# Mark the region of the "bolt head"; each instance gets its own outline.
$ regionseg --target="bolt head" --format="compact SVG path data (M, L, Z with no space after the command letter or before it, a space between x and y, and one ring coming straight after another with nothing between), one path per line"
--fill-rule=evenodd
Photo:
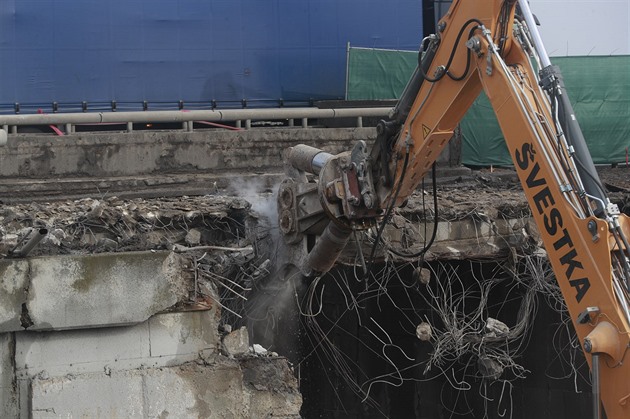
M591 353L592 349L592 344L589 338L586 338L584 342L584 349L587 353Z

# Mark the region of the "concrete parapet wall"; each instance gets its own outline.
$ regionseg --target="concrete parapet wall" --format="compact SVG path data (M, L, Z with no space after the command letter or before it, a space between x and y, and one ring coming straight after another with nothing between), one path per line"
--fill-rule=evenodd
M11 135L5 147L0 147L0 198L5 202L18 202L59 196L76 198L102 196L106 194L122 197L138 196L149 197L181 195L201 195L216 192L221 189L229 189L231 180L238 178L246 182L254 182L260 190L271 187L284 176L282 153L288 147L302 143L323 149L334 154L348 150L359 140L372 141L375 137L375 128L337 128L333 129L315 128L275 128L237 131L217 130L199 130L194 132L172 131L155 131L79 133L61 137L27 134Z
M282 129L232 131L212 130L191 132L171 131L145 131L129 133L114 132L100 133L84 133L61 137L46 135L18 135L10 137L7 146L0 148L0 177L46 179L57 177L112 177L142 175L158 173L181 173L204 172L227 173L236 171L247 173L274 170L282 171L282 151L293 145L304 143L336 153L350 149L352 144L359 140L369 140L375 138L375 128L322 129L318 128L303 129Z

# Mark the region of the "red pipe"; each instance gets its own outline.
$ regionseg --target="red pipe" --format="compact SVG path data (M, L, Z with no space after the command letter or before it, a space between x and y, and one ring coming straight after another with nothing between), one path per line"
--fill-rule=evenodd
M49 125L50 128L59 136L64 136L64 133L60 130L54 125ZM39 114L46 114L41 110L43 109L38 109L37 112Z

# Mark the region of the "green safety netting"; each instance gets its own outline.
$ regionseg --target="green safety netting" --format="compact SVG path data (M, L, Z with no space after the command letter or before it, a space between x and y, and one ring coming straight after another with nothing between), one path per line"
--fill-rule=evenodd
M417 54L409 51L374 49L357 48L351 47L348 52L347 100L377 100L398 99L417 64Z
M630 145L630 56L588 56L584 57L562 57L552 58L552 63L558 65L562 72L569 95L595 163L612 163L625 161L627 149ZM417 52L350 48L348 56L347 100L374 100L398 98L417 63ZM477 166L504 165L512 164L506 145L488 99L482 93L461 122L463 134L462 160L464 164Z

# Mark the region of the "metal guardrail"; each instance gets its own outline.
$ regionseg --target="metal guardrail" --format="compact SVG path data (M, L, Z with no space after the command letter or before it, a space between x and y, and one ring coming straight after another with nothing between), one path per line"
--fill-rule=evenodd
M308 119L335 118L356 118L357 126L362 127L362 117L386 117L392 109L388 107L362 108L346 108L326 109L304 107L300 108L279 108L214 110L113 112L46 114L12 115L0 115L0 126L7 132L17 134L19 126L32 126L41 125L64 126L67 134L74 132L74 126L84 124L126 124L128 133L133 131L133 123L182 123L182 130L193 131L193 122L198 121L215 123L228 122L236 122L236 127L241 128L244 120L246 129L251 128L251 121L282 120L288 120L289 126L294 126L294 120L301 120L301 127L308 128Z

